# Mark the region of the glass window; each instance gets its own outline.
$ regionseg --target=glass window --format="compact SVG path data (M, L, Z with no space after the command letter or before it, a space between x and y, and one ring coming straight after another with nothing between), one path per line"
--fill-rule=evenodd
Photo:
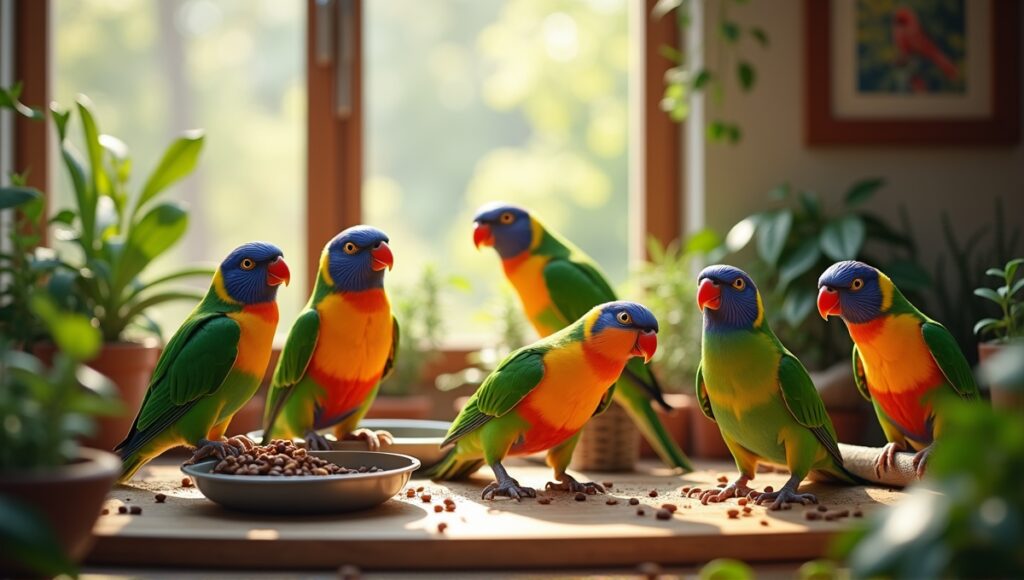
M85 94L93 101L101 130L126 142L133 158L132 192L137 194L142 182L172 139L186 129L203 128L207 136L197 172L166 195L190 205L190 228L182 241L155 264L149 274L156 275L174 265L199 262L214 264L240 243L255 239L270 240L282 248L293 272L293 285L279 293L283 333L307 298L305 283L305 149L306 101L305 58L306 2L302 0L143 0L52 0L53 98L68 108L78 93ZM154 314L167 339L194 304L179 303L160 308ZM70 200L70 187L58 158L53 157L55 212Z
M364 2L365 179L363 190L364 220L389 233L397 259L390 286L398 293L413 288L426 264L437 264L443 274L466 278L470 289L449 288L444 295L448 336L478 339L493 334L493 322L482 314L497 308L495 301L505 283L494 251L476 252L472 242L472 218L477 206L499 199L527 206L598 261L615 284L625 281L628 263L628 188L630 17L626 0L437 0L429 2L374 0Z

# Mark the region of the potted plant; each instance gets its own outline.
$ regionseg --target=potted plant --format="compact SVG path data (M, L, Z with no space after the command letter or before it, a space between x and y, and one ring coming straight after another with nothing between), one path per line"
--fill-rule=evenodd
M81 364L96 355L102 345L101 334L84 315L62 311L46 293L35 293L30 300L32 309L54 338L56 350L48 367L31 354L12 348L8 340L0 340L0 497L5 498L0 507L6 523L0 527L0 539L16 546L27 543L30 550L4 551L0 559L0 569L7 571L18 565L19 572L53 573L84 557L91 545L91 531L106 495L120 472L120 461L113 453L80 447L77 441L95 429L95 417L123 412L113 385L105 376ZM61 549L57 560L40 560L38 550L44 550L50 537L55 537ZM31 528L12 527L7 517L17 518Z
M83 156L71 142L71 113L52 103L49 113L56 130L61 158L73 190L73 206L58 211L47 223L54 228L54 237L63 242L47 278L48 290L61 307L88 315L100 329L103 345L88 364L114 381L125 404L125 414L102 421L96 437L87 443L98 448L111 449L125 435L141 402L158 357L160 328L147 315L149 309L169 301L202 299L202 291L171 286L178 281L195 276L209 277L214 272L208 268L184 268L159 276L146 276L148 267L182 238L188 225L188 214L180 204L156 199L171 185L193 172L204 141L201 132L190 132L172 142L155 169L146 178L140 191L133 195L127 190L133 164L124 143L114 137L101 134L89 98L79 95L76 105L85 152ZM0 102L27 116L42 117L39 112L18 103L19 86L4 92ZM54 347L43 343L34 350L44 360L51 359Z
M978 342L979 359L983 364L995 358L1011 344L1024 341L1024 302L1019 295L1024 288L1024 277L1018 276L1019 269L1024 262L1024 258L1017 258L1007 262L1003 268L989 268L985 274L999 279L1001 283L997 288L981 287L974 290L975 295L986 300L998 308L998 318L990 317L979 320L974 327L974 332L979 338L990 337L988 341ZM1020 395L1015 392L1003 388L998 384L991 384L991 394L993 405L1001 407L1013 407L1017 405Z
M393 313L400 327L399 343L392 372L381 384L377 399L367 414L367 418L410 419L424 419L430 417L433 407L431 398L424 393L424 369L438 359L444 330L440 302L440 292L443 282L435 267L428 264L423 270L419 281L413 288L401 288L393 293Z
M701 314L695 303L696 290L695 267L703 251L709 249L700 245L708 239L706 233L690 237L684 248L677 240L664 247L653 238L648 240L648 257L634 277L637 293L642 296L642 301L656 316L659 322L659 349L651 364L665 391L665 398L675 409L669 413L656 406L660 419L684 450L692 440L692 452L701 457L721 457L729 455L715 424L704 417L695 401L694 380L701 355ZM655 453L645 440L641 439L641 457L656 457Z

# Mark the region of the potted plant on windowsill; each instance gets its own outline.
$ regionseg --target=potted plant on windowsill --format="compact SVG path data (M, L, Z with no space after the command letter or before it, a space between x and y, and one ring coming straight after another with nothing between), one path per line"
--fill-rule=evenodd
M401 288L393 293L392 308L400 330L398 350L392 372L381 384L378 397L367 414L367 418L408 419L425 419L431 416L433 409L432 399L426 392L427 377L423 377L425 368L438 359L444 330L440 302L440 290L444 282L433 265L428 265L423 268L420 280L413 288Z
M48 367L29 353L13 349L7 340L0 341L0 496L3 500L0 510L5 522L0 528L0 542L5 548L0 559L0 570L42 574L73 573L73 564L85 556L91 545L91 531L106 495L120 472L120 461L113 453L80 447L76 441L95 429L94 417L123 412L113 384L101 374L83 365L83 361L92 358L101 349L101 335L85 315L61 311L45 293L35 293L30 300L32 309L54 338L56 350ZM55 552L46 548L53 548L54 538L61 549Z
M100 330L104 345L87 364L114 380L125 404L125 414L103 420L97 433L87 444L98 448L112 449L127 432L143 397L159 355L159 328L146 314L151 308L173 300L201 300L200 290L171 286L175 283L192 276L209 277L214 272L208 268L186 268L158 276L145 276L151 264L181 239L188 225L188 213L177 203L156 200L162 192L194 170L204 139L199 132L191 132L175 140L167 149L157 167L148 175L139 194L129 195L128 186L132 165L126 145L115 137L101 134L89 99L80 95L76 104L85 152L83 156L71 142L71 113L52 103L49 113L56 130L61 158L73 189L72 206L62 209L40 225L40 229L49 224L58 243L45 280L49 292L62 308L87 314ZM20 113L42 119L42 114L17 102L19 87L3 91L0 105L9 105ZM45 338L35 345L26 343L43 361L51 360L55 346Z
M1018 345L1024 342L1024 301L1019 296L1024 288L1024 277L1018 275L1021 265L1024 265L1024 258L1017 258L1009 261L1003 268L990 268L985 273L1000 280L1002 284L996 288L982 287L974 290L974 294L996 305L999 313L999 318L985 318L978 321L974 328L975 334L981 337L990 337L990 340L978 343L979 360L983 363L995 358L1010 345ZM1021 395L1018 391L1007 389L1002 385L995 383L990 386L993 405L998 407L1013 408L1021 404Z

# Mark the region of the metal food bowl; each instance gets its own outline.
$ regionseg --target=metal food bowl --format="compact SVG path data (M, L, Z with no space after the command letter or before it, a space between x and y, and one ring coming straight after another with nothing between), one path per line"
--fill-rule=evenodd
M194 479L199 490L209 499L228 509L250 512L281 514L316 514L350 512L368 509L384 503L396 495L409 480L413 472L421 466L420 461L413 457L394 453L362 451L322 451L309 453L340 466L353 469L363 466L375 466L384 470L379 472L318 476L244 476L212 473L217 461L209 461L181 467L183 472Z
M443 459L446 452L439 448L450 426L450 422L440 421L400 419L366 419L360 423L359 427L377 431L382 430L391 433L394 438L394 444L381 448L385 451L411 456L419 460L423 469L429 468ZM333 450L348 451L363 451L368 450L366 442L361 440L337 441L329 429L320 431L330 442ZM263 439L263 430L257 430L246 434L249 438L258 443ZM294 439L296 445L305 446L303 439Z

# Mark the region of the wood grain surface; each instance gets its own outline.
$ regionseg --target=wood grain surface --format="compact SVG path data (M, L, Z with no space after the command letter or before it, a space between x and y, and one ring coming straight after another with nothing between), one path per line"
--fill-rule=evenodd
M859 511L866 516L881 505L895 502L903 493L895 489L805 483L801 489L814 492L830 511L849 510L851 518L806 520L805 512L817 507L793 506L791 510L771 512L755 506L750 514L731 519L727 510L742 510L735 499L705 506L681 493L682 486L709 488L717 486L719 476L734 477L734 467L726 463L700 464L701 470L681 477L646 464L640 474L585 474L585 479L613 482L608 495L587 496L583 502L564 492L541 492L551 503L479 500L480 492L491 474L484 469L468 482L443 484L413 479L413 487L424 486L431 497L430 503L402 494L373 510L354 514L306 517L259 516L226 511L204 498L195 488L181 488L181 473L174 464L148 466L130 485L115 488L105 505L110 514L101 516L95 529L98 541L88 561L94 565L159 566L268 569L328 568L350 563L365 569L417 570L424 569L517 569L561 567L630 566L647 561L669 564L701 563L717 557L735 557L751 562L796 561L821 557L833 535L860 521L851 515ZM507 466L523 484L542 489L550 474L548 468L522 462ZM783 472L758 473L756 488L780 487L787 477ZM669 520L656 519L655 512L664 503L676 504L678 510ZM450 497L457 505L455 512L435 513L433 507ZM119 506L142 506L141 515L118 514ZM168 495L165 503L155 503L156 492ZM444 533L437 530L441 522L448 524ZM628 499L636 498L641 504L632 507Z

